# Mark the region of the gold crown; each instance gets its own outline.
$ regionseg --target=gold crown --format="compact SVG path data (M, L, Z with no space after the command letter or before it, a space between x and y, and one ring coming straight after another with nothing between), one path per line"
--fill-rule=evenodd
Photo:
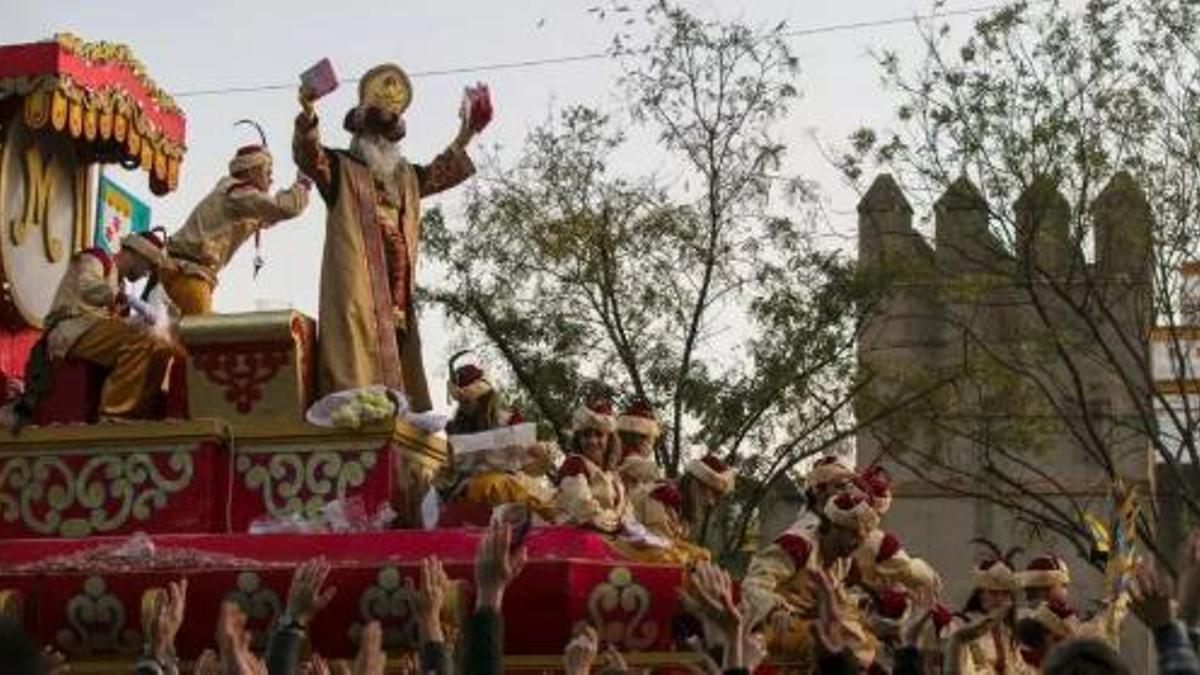
M398 115L403 113L410 104L412 97L411 83L402 69L395 64L387 63L372 68L365 73L359 83L359 104L365 107L374 107Z

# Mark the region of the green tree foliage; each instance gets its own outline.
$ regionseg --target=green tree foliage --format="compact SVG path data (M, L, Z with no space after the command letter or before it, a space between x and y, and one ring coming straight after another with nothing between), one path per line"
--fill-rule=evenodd
M761 32L737 23L707 22L666 3L653 5L644 15L649 37L643 44L624 36L613 50L625 67L620 87L630 108L618 119L588 107L568 106L532 131L516 159L489 158L470 196L463 226L432 217L425 232L430 254L447 268L447 283L429 292L472 343L482 342L496 365L502 365L519 403L551 429L564 430L583 393L600 386L624 400L639 395L655 404L664 430L657 458L669 475L678 475L693 443L701 443L736 464L746 478L742 521L727 534L736 546L769 480L793 469L800 460L852 434L849 404L854 337L868 294L844 256L816 248L808 236L817 211L811 207L811 185L778 175L786 147L775 128L795 100L797 64L779 26ZM613 160L629 147L626 131L640 138L658 138L664 175L632 175Z

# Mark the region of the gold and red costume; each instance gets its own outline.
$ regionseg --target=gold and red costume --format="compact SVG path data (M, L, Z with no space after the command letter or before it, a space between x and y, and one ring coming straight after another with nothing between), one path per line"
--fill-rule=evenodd
M452 497L452 501L480 505L492 508L506 504L522 504L546 522L553 522L558 515L554 505L555 490L544 474L550 465L551 444L539 442L533 446L514 453L514 448L498 448L493 451L483 451L486 455L482 463L471 468ZM519 411L502 412L502 425L523 424L524 420Z
M654 445L661 431L653 409L648 402L636 397L616 419L616 428L622 439L622 455L617 470L625 484L626 490L631 495L640 488L654 485L663 478L654 456Z
M167 294L184 316L212 313L212 295L218 283L218 275L245 241L261 230L300 215L308 204L308 188L300 182L271 196L251 183L228 175L219 180L213 190L198 203L180 229L171 235L167 244L169 263L160 272L159 277ZM247 146L240 149L230 164L231 172L237 173L270 164L270 156L261 146Z
M1123 593L1116 598L1107 600L1102 610L1087 620L1082 619L1070 608L1065 599L1065 589L1070 583L1070 573L1066 562L1054 555L1046 554L1032 558L1024 571L1016 574L1017 583L1024 589L1038 588L1047 590L1060 585L1064 590L1062 599L1039 602L1023 610L1021 616L1036 619L1055 635L1062 633L1064 637L1088 637L1102 640L1114 648L1119 648L1120 627L1128 611L1129 596Z
M1026 675L1038 672L1027 664L1021 655L1020 648L1012 627L1007 621L999 621L990 630L976 639L962 643L957 652L952 651L947 657L957 660L956 664L947 665L962 675ZM1013 593L1020 587L1011 565L1003 557L997 556L982 561L972 573L975 589ZM969 613L966 619L956 618L951 627L951 635L964 624L977 619L978 615Z
M876 527L865 538L853 555L855 575L859 583L878 593L899 587L912 591L924 589L939 593L941 588L941 580L936 571L924 560L909 555L896 535ZM890 508L892 501L890 478L882 467L872 466L863 471L855 480L855 487L862 491L871 507L882 518Z
M629 507L622 481L615 473L604 469L580 454L572 454L567 457L560 469L558 491L554 501L560 513L560 522L594 527L604 532L613 533L619 529Z
M863 542L853 554L854 570L858 581L868 588L877 592L900 587L913 591L924 589L936 591L941 588L941 581L935 570L924 560L910 556L897 536L876 527L865 537Z
M108 417L136 417L147 413L161 390L166 370L174 353L173 348L144 329L130 324L121 317L118 308L124 289L115 262L104 250L95 248L83 250L74 256L60 282L45 322L48 354L51 359L73 358L94 363L110 370L102 386L99 410L100 415Z
M294 161L315 183L328 209L320 289L319 386L325 393L380 384L404 390L414 411L424 411L432 408L422 360L418 327L412 300L421 234L420 199L456 186L476 171L464 148L454 143L427 166L400 161L389 175L375 175L364 161L350 152L321 146L317 116L303 113L296 118L293 146ZM394 77L399 68L391 65L374 68L360 81L360 100L382 78Z
M762 625L766 631L770 654L810 663L814 646L810 623L818 615L811 574L822 572L828 574L838 591L838 600L842 605L843 626L848 645L860 663L869 664L875 659L876 642L864 625L856 603L846 593L846 582L851 566L850 559L831 559L821 551L819 532L804 521L799 521L752 558L741 586L743 613L749 626ZM844 492L827 501L825 512L831 527L847 527L865 534L875 527L879 518L861 495ZM790 618L786 623L769 619L779 612L785 612Z

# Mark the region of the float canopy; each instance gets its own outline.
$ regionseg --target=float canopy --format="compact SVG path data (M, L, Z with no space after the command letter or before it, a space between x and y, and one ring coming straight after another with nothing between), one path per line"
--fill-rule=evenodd
M0 47L0 102L14 96L22 98L22 116L25 124L34 130L47 128L75 139L82 160L86 162L114 162L130 168L140 166L148 172L151 191L160 195L177 188L180 164L185 150L185 117L175 102L146 75L145 68L125 45L106 42L89 43L69 34L59 34L49 41Z

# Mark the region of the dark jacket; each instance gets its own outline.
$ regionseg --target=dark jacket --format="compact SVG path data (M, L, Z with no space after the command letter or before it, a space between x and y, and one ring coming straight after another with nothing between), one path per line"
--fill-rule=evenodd
M295 675L299 674L300 653L306 638L305 631L295 626L276 627L269 639L266 654L266 664L269 675Z
M915 647L903 647L895 651L893 664L892 675L924 675L925 671L921 653L919 649Z
M1159 675L1200 675L1200 663L1195 649L1181 623L1177 622L1171 622L1153 630L1154 639L1156 648Z
M467 675L501 675L503 671L503 617L492 609L477 609L468 620L464 629L463 672Z
M448 652L445 644L441 642L423 642L420 648L420 672L424 675L451 675L451 670Z

